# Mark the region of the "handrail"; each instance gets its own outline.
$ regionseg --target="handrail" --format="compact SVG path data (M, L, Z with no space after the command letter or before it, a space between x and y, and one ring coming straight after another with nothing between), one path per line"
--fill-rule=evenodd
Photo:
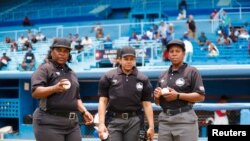
M227 110L233 110L246 109L250 109L250 103L224 103L226 104L218 103L195 103L194 105L194 109L197 110L213 111L218 110L224 109ZM98 106L98 103L84 103L84 105L85 105L87 109L92 110L97 110ZM153 103L152 105L154 110L160 111L161 110L160 106Z
M234 2L238 5L239 5L240 8L241 6L241 4L236 0L231 1Z
M239 5L239 14L241 20L242 18L242 9L240 8L242 8L240 3L236 0L231 1L234 2L238 5Z

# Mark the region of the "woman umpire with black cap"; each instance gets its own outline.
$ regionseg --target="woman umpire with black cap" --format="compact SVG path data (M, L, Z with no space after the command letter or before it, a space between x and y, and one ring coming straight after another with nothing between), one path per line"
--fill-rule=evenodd
M182 61L185 55L185 44L180 40L173 40L168 43L167 48L169 54L169 58L172 64L168 70L167 70L159 77L157 87L154 91L155 103L161 106L162 111L159 115L158 119L159 123L159 132L158 141L197 141L199 132L198 127L198 120L197 116L191 106L196 102L200 102L204 100L205 96L205 91L201 76L196 68L192 67Z
M66 62L71 60L70 53L71 49L69 40L61 38L56 38L54 40L47 57L49 63L42 64L37 71L34 72L31 79L32 91L32 96L40 101L39 106L35 111L33 115L33 125L34 129L35 137L37 141L81 141L81 136L80 129L78 123L77 112L81 112L86 124L91 124L93 121L93 117L87 110L82 103L80 97L78 80L75 73L70 69L66 63Z
M120 51L120 59L118 67L109 71L100 79L98 92L99 98L99 105L98 109L99 119L99 124L98 131L100 139L106 139L108 136L108 141L137 141L142 138L144 139L146 135L150 141L153 141L154 131L153 111L151 103L153 90L152 91L152 86L148 78L137 69L135 65L136 63L136 54L134 49L130 47L123 47ZM144 109L145 114L148 120L149 127L145 134L139 134L140 129L143 125L144 118L142 109Z

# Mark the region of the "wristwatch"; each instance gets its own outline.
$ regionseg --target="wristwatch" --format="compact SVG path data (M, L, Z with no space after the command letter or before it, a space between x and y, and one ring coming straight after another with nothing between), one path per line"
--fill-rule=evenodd
M80 113L84 116L87 111L88 110L85 110Z
M179 100L180 94L181 93L177 93L177 100Z

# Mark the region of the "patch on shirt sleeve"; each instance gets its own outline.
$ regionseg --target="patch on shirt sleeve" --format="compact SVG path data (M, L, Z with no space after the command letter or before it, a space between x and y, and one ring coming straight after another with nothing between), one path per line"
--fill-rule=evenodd
M204 86L199 86L199 89L204 92L205 90Z

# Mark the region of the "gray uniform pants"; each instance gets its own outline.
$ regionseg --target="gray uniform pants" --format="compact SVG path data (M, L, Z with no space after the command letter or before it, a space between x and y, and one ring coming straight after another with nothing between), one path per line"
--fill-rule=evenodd
M79 119L69 119L65 117L50 115L39 109L36 109L36 110L33 115L33 125L36 141L81 141L81 135L79 126L77 120Z
M113 117L109 123L108 122L108 126L109 136L108 141L138 141L138 136L140 128L140 120L138 116L136 116L128 119L114 118Z
M159 132L158 141L198 141L198 136L199 132L198 125L198 118L194 111L195 110L190 110L190 111L177 114L173 116L170 116L166 114L163 112L161 112L158 118L159 122Z

